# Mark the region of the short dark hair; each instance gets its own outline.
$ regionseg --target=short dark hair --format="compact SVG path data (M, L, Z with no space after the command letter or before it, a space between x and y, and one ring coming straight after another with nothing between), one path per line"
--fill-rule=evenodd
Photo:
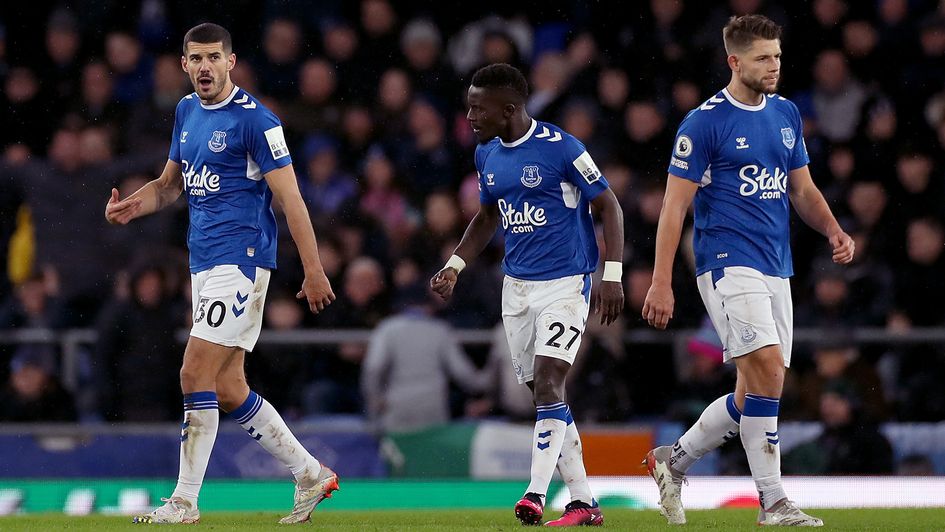
M222 26L212 23L207 22L198 25L190 29L185 35L183 41L183 52L186 56L187 50L187 43L192 42L206 44L221 42L224 52L229 53L232 51L232 39L230 33Z
M723 31L723 40L726 51L729 55L749 48L754 40L760 39L765 40L781 39L782 28L772 20L762 15L731 16Z
M497 63L485 66L476 71L472 78L471 85L478 88L501 89L508 89L512 91L524 101L528 98L529 91L527 82L521 71L515 67L505 63Z

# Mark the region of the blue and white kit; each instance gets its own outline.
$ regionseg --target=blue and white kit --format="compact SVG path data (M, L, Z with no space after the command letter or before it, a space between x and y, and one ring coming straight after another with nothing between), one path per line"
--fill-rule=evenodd
M790 238L789 173L810 163L802 135L803 127L799 112L793 103L777 95L766 95L758 105L751 106L738 101L724 89L685 116L678 130L668 171L671 175L698 183L700 187L695 196L694 246L699 289L708 312L723 342L725 361L769 345L780 345L787 366L790 362L793 318L788 278L793 275Z
M503 319L516 373L520 382L532 381L535 355L551 356L573 363L584 329L589 309L590 275L597 267L599 254L589 203L608 188L608 183L581 142L554 125L533 120L530 129L522 138L508 144L497 138L476 148L475 159L482 205L497 205L505 238L503 304Z
M262 322L262 310L271 269L276 267L277 226L271 206L272 194L263 175L292 163L279 119L256 99L235 85L227 98L216 104L205 106L194 92L184 97L177 107L169 159L180 164L190 212L188 239L192 280L194 322L191 335L225 346L237 346L251 351L256 342Z

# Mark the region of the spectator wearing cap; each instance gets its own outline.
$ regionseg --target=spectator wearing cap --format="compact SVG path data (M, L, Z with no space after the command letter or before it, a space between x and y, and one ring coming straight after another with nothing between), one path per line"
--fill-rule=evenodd
M410 21L405 27L400 36L400 48L405 60L405 67L408 74L413 80L416 91L431 97L452 98L460 95L461 85L450 65L443 60L442 39L439 28L431 20L424 18L418 18Z
M721 341L709 318L705 316L695 334L686 341L685 375L673 397L669 410L669 417L685 423L695 422L706 407L718 397L730 392L734 385L734 373L723 365L723 350Z
M10 376L7 384L0 393L0 421L21 422L75 421L77 418L75 406L71 395L62 387L56 375L56 354L53 348L47 345L27 344L18 348L10 363Z

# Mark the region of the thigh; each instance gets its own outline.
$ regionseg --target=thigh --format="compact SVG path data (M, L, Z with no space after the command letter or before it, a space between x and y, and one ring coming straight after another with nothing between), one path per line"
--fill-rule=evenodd
M528 303L528 282L512 278L506 277L503 283L502 298L502 319L510 351L512 364L517 378L520 384L532 381L534 376L534 355L535 321Z
M769 288L764 275L754 269L742 267L728 267L719 272L707 272L712 275L707 279L700 276L700 292L703 292L703 299L709 301L707 307L722 340L725 361L750 353L769 345L776 345L780 346L781 342L775 322L773 308L773 296Z
M537 288L533 297L533 304L537 313L536 325L535 354L562 360L572 365L581 344L589 309L590 277L585 275L578 275L543 283Z
M768 277L769 284L772 294L772 311L778 335L780 339L780 345L785 367L790 367L793 342L793 307L790 280L785 278Z
M253 349L261 330L264 304L270 275L269 271L263 268L228 265L220 265L192 277L193 307L193 325L190 335L226 347L239 347L248 351Z

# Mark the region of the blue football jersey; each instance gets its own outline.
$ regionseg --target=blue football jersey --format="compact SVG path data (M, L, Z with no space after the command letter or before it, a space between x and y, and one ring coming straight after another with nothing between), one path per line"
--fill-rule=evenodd
M796 106L785 98L775 95L766 96L759 105L751 106L738 102L724 89L689 113L678 129L668 173L701 184L694 198L694 246L697 274L729 266L751 267L767 275L785 278L793 275L790 243L788 181L789 172L807 165L809 159L802 136L802 121Z
M212 105L204 105L195 93L186 96L178 103L169 158L180 164L189 205L190 221L188 236L191 272L198 272L223 264L254 266L272 269L276 267L277 224L271 207L272 193L263 177L266 173L290 164L291 160L279 119L253 97L238 87L234 87L233 92L222 102Z
M590 201L608 188L608 183L581 142L554 125L533 120L531 128L522 138L512 143L506 143L497 138L476 148L475 161L479 182L481 203L498 207L505 238L504 272L509 276L525 280L547 280L592 272L596 269L599 255L590 209Z

